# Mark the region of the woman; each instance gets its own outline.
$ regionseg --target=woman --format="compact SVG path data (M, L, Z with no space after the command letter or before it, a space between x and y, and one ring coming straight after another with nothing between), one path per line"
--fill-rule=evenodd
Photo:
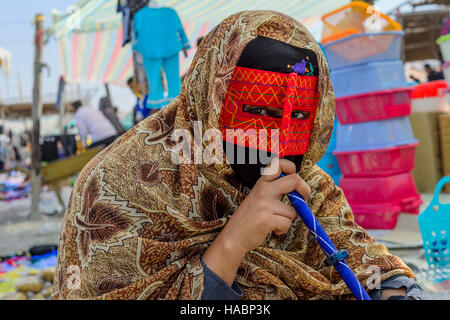
M374 298L398 297L406 299L415 291L420 293L412 272L399 258L389 254L385 247L376 243L366 232L354 223L353 216L343 193L316 164L327 148L334 122L334 97L326 60L320 48L306 29L292 18L273 11L245 11L226 18L205 37L194 58L180 94L171 104L131 129L89 163L82 172L73 190L61 233L53 298L59 299L348 299L353 297L335 269L326 266L324 253L283 195L295 189L308 201L309 206L337 247L351 252L347 262L365 287L369 286L375 269L379 271L382 290L370 290ZM260 129L280 129L279 151L259 144L259 149L281 157L278 170L260 173L265 164L260 157L256 163L234 161L240 149L249 154L253 146L249 140L236 141L226 136L226 130L243 128L237 123L249 123L260 134ZM173 152L183 141L190 149L189 155L197 156L198 140L181 138L174 133L185 130L193 135L213 129L224 132L225 155L228 161L210 164L204 161L174 161ZM277 98L260 101L251 95ZM301 103L292 98L305 94ZM208 148L204 139L200 147ZM287 177L278 179L282 171Z

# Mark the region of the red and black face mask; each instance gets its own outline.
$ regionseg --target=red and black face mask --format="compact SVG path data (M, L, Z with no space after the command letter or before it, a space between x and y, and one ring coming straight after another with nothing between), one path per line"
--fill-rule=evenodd
M277 154L281 159L285 156L305 154L308 148L310 135L312 130L318 103L318 77L300 75L294 72L287 74L240 67L236 67L229 84L221 114L221 125L223 137L227 142ZM248 134L249 128L256 134ZM247 134L241 134L247 130Z
M313 51L292 46L280 41L258 36L245 47L232 75L225 97L220 117L220 123L227 157L229 148L234 148L234 156L237 149L244 149L247 155L253 150L264 151L271 155L289 159L295 163L299 169L303 154L307 151L317 109L318 103L318 68L317 57ZM248 162L241 163L229 158L230 163L237 176L245 185L252 187L260 175L260 168L268 164L258 160L256 164ZM278 140L275 136L278 132Z

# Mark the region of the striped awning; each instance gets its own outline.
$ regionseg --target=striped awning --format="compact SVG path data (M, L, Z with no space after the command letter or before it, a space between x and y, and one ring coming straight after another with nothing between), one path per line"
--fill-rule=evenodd
M318 16L331 11L351 2L350 0L266 0L157 0L160 5L174 8L178 13L182 21L191 21L197 24L211 23L216 24L228 16L235 13L246 10L259 10L264 9L278 11L286 14L308 25L308 22ZM58 39L72 32L89 32L117 28L121 23L121 14L116 12L117 4L117 0L81 0L69 8L69 12L62 16L58 17L57 21L49 28L48 32Z
M129 44L121 48L122 35L121 14L116 13L117 0L82 0L71 7L70 13L60 16L54 24L47 30L48 34L59 40L64 77L67 82L105 82L120 85L125 85L127 79L133 74L131 48ZM278 11L289 15L300 21L312 31L320 22L320 16L350 2L350 0L295 0L289 1L269 0L159 0L159 5L173 7L178 13L182 22L191 45L186 58L180 53L180 76L186 73L196 51L196 42L198 38L204 36L218 23L229 15L245 10L265 9Z
M63 74L66 82L74 83L87 82L85 83L100 82L115 84L122 86L126 84L126 80L133 74L133 69L130 45L122 46L122 26L118 28L91 32L73 33L59 40L60 55Z

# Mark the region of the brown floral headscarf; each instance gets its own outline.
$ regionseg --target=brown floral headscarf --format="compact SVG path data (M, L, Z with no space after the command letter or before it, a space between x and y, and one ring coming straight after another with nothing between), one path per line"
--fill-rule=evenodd
M169 105L131 129L112 145L101 152L82 171L73 190L61 231L53 299L200 299L203 291L203 269L200 257L224 226L245 196L246 190L235 180L229 164L174 164L171 159L172 135L175 129L187 129L193 134L194 121L202 121L202 133L211 128L219 129L219 116L228 83L239 56L247 43L259 35L314 51L318 57L320 99L309 146L299 174L311 187L310 207L336 246L351 252L347 261L365 287L372 273L370 266L379 266L382 281L394 275L401 274L414 277L410 269L398 258L389 254L385 247L376 243L362 228L355 224L352 212L341 189L335 186L331 178L315 165L325 152L330 138L334 120L334 95L325 58L318 44L302 25L288 16L272 11L245 11L226 18L205 37L194 58L180 95ZM333 267L328 267L323 263L326 257L301 220L297 218L287 234L280 236L273 234L257 249L248 253L242 262L236 278L246 299L346 299L352 297L349 290Z

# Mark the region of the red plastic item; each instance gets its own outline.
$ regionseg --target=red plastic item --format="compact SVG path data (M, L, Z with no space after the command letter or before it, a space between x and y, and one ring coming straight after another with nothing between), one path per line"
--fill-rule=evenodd
M340 124L346 124L380 120L397 117L408 116L411 112L411 102L414 88L410 87L405 88L394 89L367 93L344 97L336 98L336 111Z
M355 222L360 226L365 229L386 229L390 230L395 229L398 219L399 213L358 213L354 212Z
M407 172L411 172L414 168L415 153L415 149L418 143L388 148L373 150L356 151L346 152L332 152L337 158L341 172L346 177L366 177L389 176Z
M343 177L340 182L340 186L343 190L351 208L356 216L365 217L367 224L370 220L371 228L375 228L373 225L378 224L376 228L385 229L389 229L392 225L395 219L395 215L401 212L405 213L418 214L420 205L422 204L422 200L416 189L412 174L410 172L386 177L355 178ZM360 225L365 228L370 228L366 225ZM371 215L371 219L366 217ZM381 216L385 218L379 218Z
M415 85L414 88L412 99L416 99L430 97L434 97L442 95L443 93L448 87L446 80L439 80L437 81L433 81L426 83Z

